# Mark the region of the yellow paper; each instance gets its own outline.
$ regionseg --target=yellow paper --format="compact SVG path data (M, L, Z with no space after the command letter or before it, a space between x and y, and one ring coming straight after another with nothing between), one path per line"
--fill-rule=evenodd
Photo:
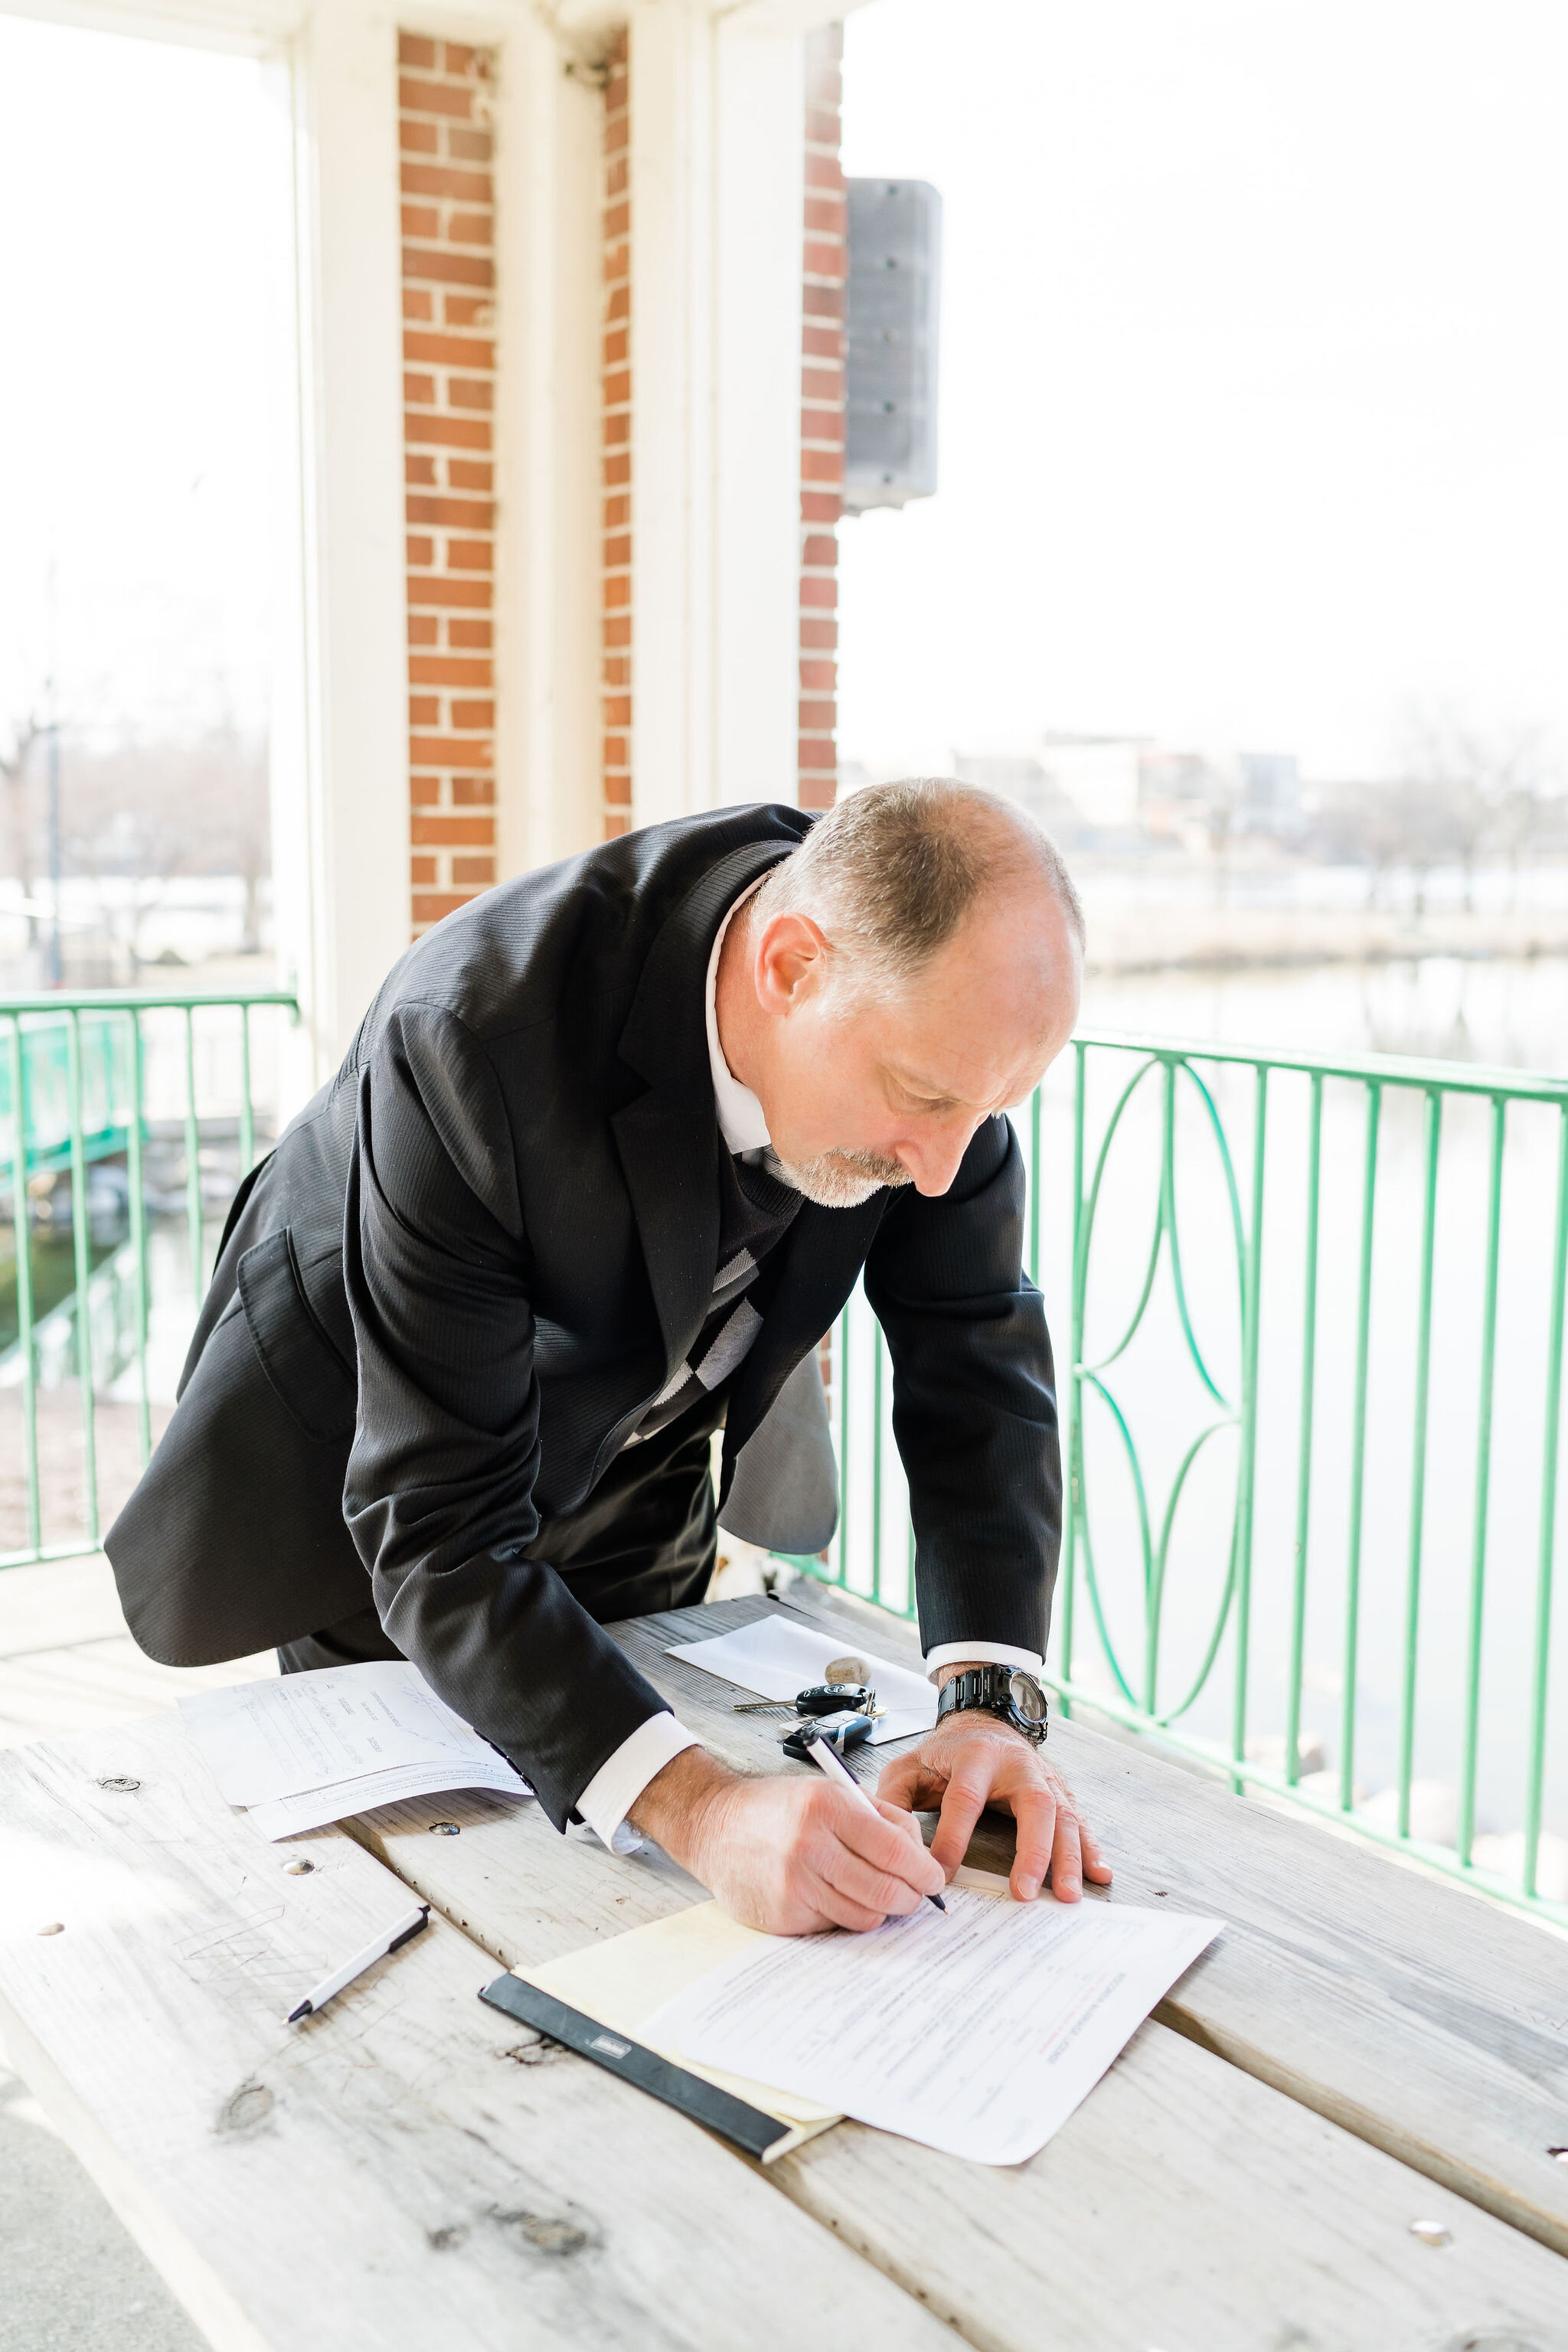
M723 1961L766 1939L731 1918L715 1902L695 1905L665 1919L596 1942L542 1965L515 1970L525 1980L611 2030L642 2042L661 2056L791 2126L804 2139L840 2120L837 2112L763 2084L690 2063L679 2049L646 2040L641 2024L656 2009Z

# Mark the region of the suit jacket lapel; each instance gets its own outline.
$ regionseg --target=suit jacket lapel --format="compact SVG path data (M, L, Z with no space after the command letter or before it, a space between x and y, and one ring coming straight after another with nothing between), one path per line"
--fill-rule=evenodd
M718 1252L719 1206L715 1171L716 1124L710 1087L705 1107L696 1091L671 1087L652 1089L615 1115L612 1124L637 1226L665 1347L667 1381L685 1359L706 1318L710 1302Z
M718 1249L717 1122L706 1032L705 971L719 926L734 899L794 845L775 838L734 850L709 869L666 920L649 951L617 1049L622 1060L651 1082L648 1091L614 1115L612 1123L642 1245L666 1351L666 1380L685 1359L710 1310Z

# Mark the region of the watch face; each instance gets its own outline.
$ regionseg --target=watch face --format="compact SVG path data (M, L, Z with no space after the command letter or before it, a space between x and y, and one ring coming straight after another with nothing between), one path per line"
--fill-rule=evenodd
M1031 1724L1046 1720L1047 1702L1043 1692L1032 1676L1020 1671L1013 1673L1009 1685L1009 1696L1014 1708L1019 1716Z

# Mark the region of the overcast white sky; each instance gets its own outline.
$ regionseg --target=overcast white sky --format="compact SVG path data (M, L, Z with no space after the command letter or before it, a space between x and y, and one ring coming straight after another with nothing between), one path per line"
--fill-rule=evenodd
M872 762L920 767L1050 727L1299 751L1311 773L1356 776L1395 761L1410 703L1447 703L1496 728L1547 722L1568 739L1568 17L1556 0L879 0L847 20L846 169L929 178L945 198L941 483L937 499L844 525L843 752Z
M243 724L264 718L267 687L271 465L279 354L268 330L277 289L268 278L283 223L279 124L251 61L0 17L0 273L5 289L0 380L0 730L38 701L56 638L64 717L152 735L199 727L230 709Z
M1498 727L1548 723L1568 740L1568 13L1554 0L876 0L847 24L847 167L931 178L946 200L942 494L844 527L843 751L881 767L943 765L952 748L1000 748L1049 726L1300 752L1313 774L1361 774L1394 762L1410 704L1445 702ZM36 693L48 659L48 562L54 555L66 709L153 732L232 709L247 719L265 698L268 421L279 392L263 285L281 213L279 127L247 62L0 18L0 259L6 293L0 408L0 721Z

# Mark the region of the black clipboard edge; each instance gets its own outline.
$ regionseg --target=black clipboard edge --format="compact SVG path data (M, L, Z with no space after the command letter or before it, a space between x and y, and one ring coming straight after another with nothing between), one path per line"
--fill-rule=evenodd
M480 1990L479 1998L720 2135L764 2164L803 2137L792 2126L754 2107L570 2007L516 1975L508 1972Z

